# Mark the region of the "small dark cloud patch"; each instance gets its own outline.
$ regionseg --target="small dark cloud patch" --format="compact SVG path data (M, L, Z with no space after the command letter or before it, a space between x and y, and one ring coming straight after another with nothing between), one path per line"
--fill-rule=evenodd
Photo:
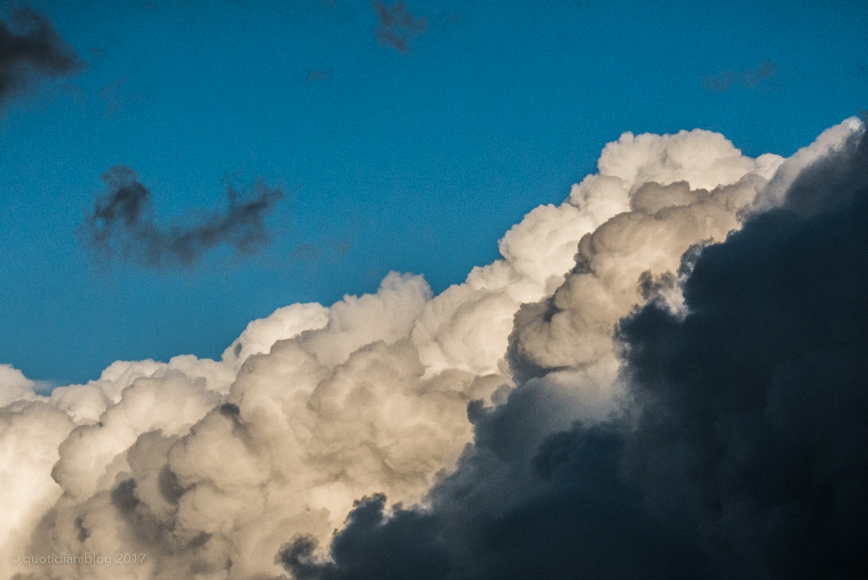
M324 258L330 258L332 262L337 262L347 254L351 248L351 240L348 236L343 238L330 238L322 242L318 245L310 242L304 243L295 248L290 255L290 260L295 263L301 263L308 267L313 267Z
M707 76L703 79L702 84L704 90L711 92L726 92L736 85L748 89L752 89L756 87L763 81L771 77L776 73L777 69L776 65L772 62L766 61L758 67L754 69L745 69L740 71L726 70L716 74Z
M128 84L128 80L124 77L106 85L100 90L99 95L100 99L105 102L104 117L110 118L120 111L128 104L138 102L145 99L145 94L142 92L131 90Z
M433 28L450 28L458 26L462 24L465 18L458 12L450 12L443 10L432 16L431 21Z
M571 422L567 393L547 387L544 373L521 382L498 407L469 406L475 437L454 472L432 488L425 507L388 507L382 494L360 500L323 557L310 537L291 538L275 559L299 580L447 579L485 580L593 578L619 580L679 578L775 580L856 579L868 577L868 353L868 140L863 130L823 160L804 170L789 190L784 206L752 217L723 243L693 248L685 258L684 313L674 313L653 296L658 279L644 276L650 302L622 321L618 334L624 348L625 414L594 426Z
M76 52L57 32L52 26L48 18L28 8L20 8L12 12L9 23L0 20L0 110L13 99L36 87L41 82L71 75L83 69L84 65Z
M414 16L407 8L404 2L399 0L390 7L378 0L373 0L372 6L378 18L378 25L375 31L376 37L382 46L391 46L401 53L407 53L409 49L409 43L415 38L426 32L428 25L428 16Z
M330 78L332 74L332 69L313 69L308 72L306 78L307 82L313 82L317 81L326 80Z
M97 59L102 59L105 55L105 51L97 47L89 46L84 49L89 53L92 60Z
M293 262L302 262L307 265L311 265L317 262L322 256L322 249L311 243L304 243L299 246L292 252L290 257Z
M93 251L97 258L107 262L115 258L152 268L180 267L193 268L210 251L222 245L230 246L239 256L252 256L266 247L271 239L265 221L283 195L282 190L268 188L261 182L255 185L252 192L244 197L231 186L227 191L227 206L223 211L210 210L191 213L167 227L160 227L154 220L154 210L150 191L141 183L133 170L119 164L102 175L108 189L107 194L97 199L91 212L87 214L77 233L84 246Z
M333 239L329 241L329 246L335 257L339 258L344 256L350 251L351 247L351 243L349 239Z

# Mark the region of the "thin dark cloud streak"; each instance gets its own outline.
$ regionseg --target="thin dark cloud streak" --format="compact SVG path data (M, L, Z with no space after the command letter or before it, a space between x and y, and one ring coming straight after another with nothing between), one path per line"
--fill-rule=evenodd
M83 69L84 65L76 52L59 34L53 27L48 18L28 8L20 8L12 12L9 24L0 19L0 112L13 99L36 87L42 81L71 75Z
M705 90L711 92L727 92L734 86L740 86L747 89L752 89L756 87L763 81L771 77L776 73L777 69L776 65L770 61L766 61L754 69L745 69L740 71L726 70L713 75L706 76L702 81L702 85Z
M406 54L409 50L409 43L414 39L427 31L428 23L428 18L424 15L417 17L410 12L403 1L397 1L390 7L378 0L374 0L371 5L378 17L378 25L375 31L376 36L381 45L391 46L400 52Z
M146 95L142 92L137 92L131 91L128 85L128 79L124 77L107 84L100 90L99 97L105 104L103 116L107 118L111 118L117 113L125 108L127 104L139 102L145 99Z
M854 579L868 575L868 394L868 156L868 138L863 130L826 158L805 169L790 188L783 207L752 217L723 243L688 251L683 264L686 313L676 313L649 288L648 302L619 324L629 394L623 415L593 427L579 424L549 436L545 428L569 406L538 376L519 384L502 406L486 409L476 402L467 409L476 434L454 473L436 485L426 500L430 508L397 506L389 510L382 494L361 499L323 557L310 537L291 538L275 559L299 580L427 579L504 580L524 578L591 578Z
M210 210L191 213L165 228L161 228L154 220L154 210L150 192L138 179L134 171L127 166L117 165L103 175L108 191L106 195L97 199L91 212L87 214L77 233L83 245L94 253L97 258L108 262L117 257L129 262L151 268L181 267L194 268L208 252L224 244L233 249L237 256L252 256L265 248L272 240L265 221L283 195L282 190L268 188L261 182L255 185L252 194L245 198L230 186L227 191L228 205L223 211Z
M306 78L308 83L330 79L332 75L332 69L313 69L308 71Z

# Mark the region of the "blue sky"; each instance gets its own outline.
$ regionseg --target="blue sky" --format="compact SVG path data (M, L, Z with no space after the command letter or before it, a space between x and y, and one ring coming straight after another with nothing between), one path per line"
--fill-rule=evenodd
M373 291L388 270L423 273L436 293L497 256L497 239L535 205L561 202L572 184L594 170L601 147L625 131L663 133L698 127L722 132L749 156L769 152L790 155L824 129L868 107L868 4L862 1L788 2L638 2L553 0L489 2L407 0L404 5L415 23L404 51L384 40L376 4L362 0L226 1L39 1L26 5L44 16L87 65L75 75L34 83L31 90L8 101L0 116L0 361L21 369L28 377L62 383L87 381L116 359L166 359L182 352L216 358L249 322L293 301L331 303L345 295ZM107 194L101 175L119 163L132 168L151 193L156 222L163 227L224 207L227 183L243 193L260 181L285 193L267 220L272 243L253 256L237 256L225 246L207 253L195 267L148 268L116 257L107 263L83 245L76 233L97 198ZM21 3L0 8L4 23ZM382 8L397 16L396 4L385 1Z

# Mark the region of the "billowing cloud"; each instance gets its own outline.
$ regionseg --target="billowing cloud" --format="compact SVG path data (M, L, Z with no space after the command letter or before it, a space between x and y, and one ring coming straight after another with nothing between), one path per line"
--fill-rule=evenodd
M251 324L217 361L179 355L168 362L115 362L90 384L61 387L42 397L18 370L0 366L0 448L10 460L1 474L20 506L6 525L0 551L31 555L146 553L147 561L123 568L135 579L364 578L650 578L781 577L838 565L839 578L861 568L853 547L864 543L864 397L859 387L868 350L857 330L866 323L866 229L863 125L851 119L787 160L774 155L747 158L720 135L701 130L661 136L626 134L603 149L597 172L575 185L565 203L535 208L500 241L501 259L471 272L465 281L434 297L422 276L389 273L374 295L348 296L331 306L295 303ZM87 564L17 568L4 559L0 574L27 573L34 579L116 578L118 569ZM101 202L114 220L139 222L147 191L126 173L116 196ZM28 460L19 478L13 462ZM26 456L35 439L40 453Z
M378 0L373 0L372 6L378 18L378 25L375 33L378 40L381 44L391 46L401 53L407 53L409 49L409 42L426 31L428 24L427 16L414 16L407 8L403 1L398 0L390 7Z
M83 63L73 48L67 44L52 26L48 18L28 8L20 8L13 11L9 23L0 20L0 112L11 99L34 87L43 79L54 79L72 74L83 68Z
M97 257L107 259L116 257L148 267L159 268L178 265L189 268L195 266L207 252L223 244L228 245L239 255L254 255L271 241L264 221L283 195L281 189L270 189L260 182L255 186L253 195L248 199L242 199L239 193L230 187L227 192L228 206L221 212L200 212L186 216L167 228L162 228L154 221L151 194L129 167L117 165L102 176L109 190L105 196L96 200L92 213L88 214L78 231L79 236L86 248L94 251Z
M686 253L682 266L683 303L672 304L666 283L645 290L648 303L619 323L626 363L621 372L627 387L623 411L602 423L577 422L569 429L545 435L571 397L545 384L554 367L516 387L505 404L489 409L471 407L476 443L465 452L455 472L432 489L425 507L387 507L383 495L374 495L360 501L323 556L312 538L300 536L285 545L276 559L299 579L400 578L620 578L859 578L868 570L868 561L861 548L868 537L868 462L866 458L868 349L864 330L868 323L868 139L862 128L846 135L829 154L804 167L787 192L783 207L755 215L722 243ZM596 270L580 249L576 276ZM577 357L584 352L582 336L568 339ZM660 201L686 196L682 185L680 195L654 195ZM564 311L582 307L571 302Z

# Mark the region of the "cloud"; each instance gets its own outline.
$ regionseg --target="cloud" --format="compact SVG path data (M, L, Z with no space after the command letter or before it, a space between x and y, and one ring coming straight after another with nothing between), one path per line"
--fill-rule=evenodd
M373 295L347 296L333 305L293 304L251 324L217 361L181 355L168 361L117 361L89 384L60 387L45 397L16 369L0 366L0 449L10 457L4 478L20 507L7 525L3 553L147 553L149 558L133 572L141 579L354 578L721 578L813 576L824 564L841 577L860 577L862 562L854 555L865 539L865 399L859 386L865 370L866 236L863 125L850 119L786 161L775 155L747 158L721 135L699 130L668 135L625 135L603 149L596 172L574 186L564 203L537 207L500 240L501 259L472 271L463 282L434 297L421 275L389 273ZM146 223L147 190L125 169L98 208L112 207L113 222ZM111 567L28 568L31 578L114 578ZM13 465L36 449L19 478ZM18 572L4 558L0 576Z
M452 28L460 25L464 22L464 18L459 12L449 12L445 10L441 10L432 17L433 26L439 28Z
M544 380L553 372L520 384L503 405L488 409L472 404L468 413L475 426L475 444L466 451L455 472L432 489L424 506L387 508L384 497L375 494L359 502L323 556L309 537L298 536L284 546L276 559L299 579L388 578L618 578L858 578L868 569L862 547L868 536L868 461L864 452L868 411L864 377L868 374L868 269L868 136L860 127L830 152L805 168L789 189L783 207L755 215L723 242L688 253L682 267L684 304L674 308L664 296L649 295L650 302L621 321L627 391L623 412L602 423L579 422L561 432L545 435L574 397ZM579 252L580 272L595 269ZM581 342L566 340L581 354ZM666 192L653 198L671 201Z
M754 69L745 69L740 71L726 70L713 75L706 76L702 81L702 85L705 90L711 92L726 92L733 86L740 86L744 88L751 89L757 86L764 80L771 77L776 73L777 67L773 62L765 61L758 67Z
M104 117L111 118L128 104L143 101L147 96L142 92L131 92L127 84L127 79L124 77L105 85L99 92L99 96L105 103Z
M43 79L54 79L76 73L85 66L73 48L65 42L52 26L48 18L28 8L20 8L13 11L9 24L0 19L0 110L14 98L37 86Z
M295 262L302 262L309 266L317 262L322 256L322 250L314 244L310 243L304 243L293 250L290 257Z
M331 78L332 73L332 69L313 69L308 72L306 78L307 82L313 82L321 80L326 80Z
M680 320L654 302L623 323L627 357L641 411L631 444L632 468L648 483L655 500L669 506L683 506L693 518L710 553L738 577L855 578L868 569L868 560L858 547L868 538L868 462L862 449L868 429L865 379L868 363L865 329L868 319L868 167L868 140L864 129L851 134L837 149L804 169L788 191L783 207L755 216L723 244L703 250L683 288L688 315Z
M428 24L427 16L414 16L407 8L404 2L399 0L390 7L378 0L373 0L372 6L378 18L378 26L375 32L378 41L383 45L388 45L393 47L401 53L407 53L409 49L409 42L420 35L426 32Z
M579 425L544 442L535 456L504 462L488 444L478 444L461 462L458 473L436 487L431 508L387 508L382 494L362 499L347 519L347 526L332 539L328 559L316 554L316 544L310 537L297 537L282 548L276 559L298 580L331 579L417 578L427 580L465 578L469 580L542 578L561 579L588 577L604 579L713 578L712 570L705 564L696 543L671 522L661 522L644 508L641 492L622 481L619 465L624 440L619 432L607 427L585 428ZM491 438L507 434L499 429L512 425L482 427Z
M228 206L223 212L203 212L186 216L168 228L162 228L154 222L151 194L139 181L134 171L128 167L117 164L102 176L109 190L107 195L96 200L92 213L88 214L77 232L83 244L101 258L110 259L119 254L122 259L148 267L159 268L171 266L194 267L207 252L222 244L228 245L239 255L249 256L257 253L271 241L264 221L282 197L282 190L270 189L260 182L254 187L255 196L245 200L231 187L227 190Z

